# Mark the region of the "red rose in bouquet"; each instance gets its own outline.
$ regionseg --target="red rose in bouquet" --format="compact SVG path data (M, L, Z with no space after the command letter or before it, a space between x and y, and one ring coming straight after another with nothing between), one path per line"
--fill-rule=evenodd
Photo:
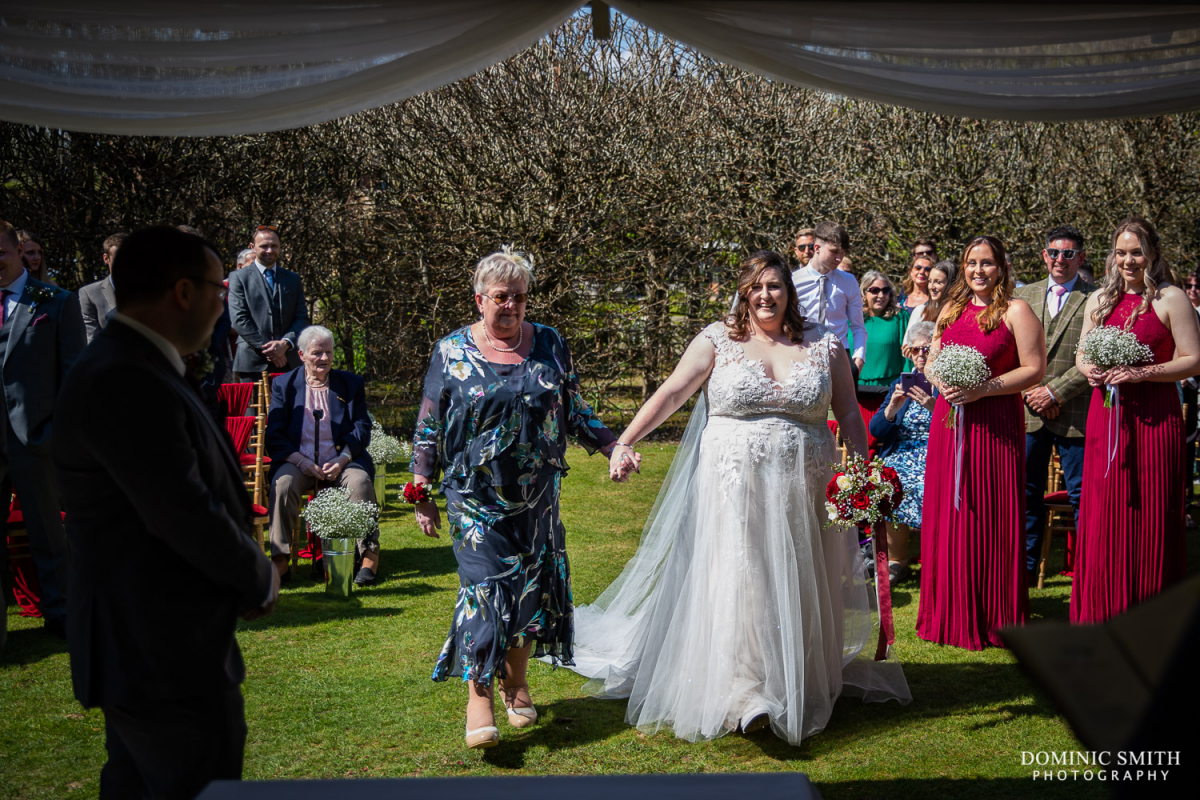
M862 510L870 507L870 496L865 492L860 491L851 496L851 504L853 508Z
M837 481L838 477L845 473L838 473L828 482L826 489L826 499L832 502L836 502L835 498L838 492Z

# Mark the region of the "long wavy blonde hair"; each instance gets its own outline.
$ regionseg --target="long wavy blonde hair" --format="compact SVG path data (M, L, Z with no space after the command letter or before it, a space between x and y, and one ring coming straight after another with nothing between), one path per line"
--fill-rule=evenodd
M960 318L974 294L966 281L966 260L971 250L980 245L989 246L1000 273L998 282L992 293L991 302L977 318L981 330L988 332L995 330L1000 324L1015 290L1015 286L1008 264L1004 245L998 238L988 235L977 236L967 243L962 253L958 276L947 290L942 312L937 323L937 332L939 336L952 324Z
M1129 331L1140 315L1149 310L1158 285L1175 283L1171 271L1162 258L1160 240L1155 228L1148 220L1134 215L1119 223L1112 237L1110 250L1105 263L1105 280L1099 292L1099 302L1091 317L1096 326L1103 324L1111 315L1127 291L1126 282L1117 264L1115 252L1118 239L1125 232L1133 233L1137 238L1148 263L1144 271L1144 287L1141 303L1133 310L1123 327Z

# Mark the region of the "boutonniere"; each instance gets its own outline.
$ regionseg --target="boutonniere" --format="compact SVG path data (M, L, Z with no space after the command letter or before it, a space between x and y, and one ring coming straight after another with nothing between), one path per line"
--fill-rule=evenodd
M183 359L188 369L189 375L198 382L203 380L215 369L215 362L213 357L207 349L190 354Z
M27 286L25 290L25 294L31 302L30 313L40 303L49 301L54 297L56 292L53 288L44 286Z

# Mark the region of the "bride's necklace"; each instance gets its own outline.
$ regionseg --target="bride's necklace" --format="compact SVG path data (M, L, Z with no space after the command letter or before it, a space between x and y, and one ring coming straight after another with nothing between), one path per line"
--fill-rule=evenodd
M521 346L523 339L523 324L520 325L517 343L512 347L506 348L498 347L493 340L488 331L486 322L481 320L481 323L485 337L492 349L498 352L507 353L514 352Z

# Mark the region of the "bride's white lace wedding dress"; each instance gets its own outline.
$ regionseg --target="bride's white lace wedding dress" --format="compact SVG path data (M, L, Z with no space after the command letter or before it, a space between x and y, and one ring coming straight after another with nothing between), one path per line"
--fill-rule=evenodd
M716 348L715 365L646 527L638 552L596 603L575 610L575 670L590 678L586 690L604 697L629 697L627 721L645 731L669 727L680 737L691 740L719 737L764 712L776 734L794 744L826 727L838 694L854 691L870 700L911 699L898 662L872 662L873 605L855 532L838 525L825 527L824 490L833 473L834 440L826 421L831 400L830 357L842 345L823 327L782 382L767 379L762 363L748 359L720 321L702 331Z

